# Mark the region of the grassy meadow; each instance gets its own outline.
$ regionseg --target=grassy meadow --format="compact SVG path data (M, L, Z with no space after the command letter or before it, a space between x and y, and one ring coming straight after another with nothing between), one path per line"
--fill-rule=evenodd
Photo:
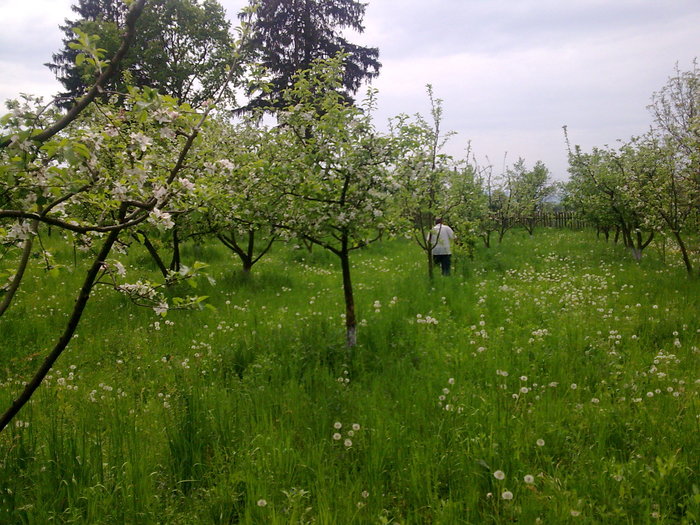
M423 254L407 240L386 241L353 254L353 275L359 320L357 348L345 349L341 279L335 256L316 248L311 252L280 244L244 278L233 255L217 244L185 249L183 261L204 260L215 283L200 279L198 290L215 309L170 313L164 319L105 288L96 288L75 338L35 396L0 437L0 523L162 524L464 524L538 523L671 524L700 522L700 280L689 279L672 254L650 246L642 263L635 263L622 247L596 239L593 233L536 229L534 238L517 230L506 235L502 245L476 249L473 260L457 253L451 277L428 281ZM85 270L70 249L56 247L58 258L67 266L53 276L34 265L13 305L0 321L0 402L4 411L60 334ZM145 251L130 254L132 266L152 266Z

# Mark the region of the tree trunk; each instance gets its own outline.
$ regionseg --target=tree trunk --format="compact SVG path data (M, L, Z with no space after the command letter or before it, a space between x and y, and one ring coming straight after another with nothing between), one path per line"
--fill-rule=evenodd
M491 231L488 231L481 235L482 238L485 246L486 248L490 248L490 243Z
M142 233L140 234L143 239L142 243L147 250L151 256L153 260L162 274L164 278L168 278L168 270L165 265L162 259L158 253L155 247L150 241L146 235ZM133 238L139 239L135 233Z
M302 242L306 249L307 249L308 253L312 253L313 249L314 243L304 238L301 238Z
M179 272L181 268L180 243L178 235L177 225L173 229L173 254L172 259L170 265L170 270L177 272Z
M692 263L690 259L687 247L684 241L681 236L679 231L673 231L674 237L675 237L682 254L683 260L688 274L692 276L693 272Z
M29 258L31 254L33 243L33 238L37 233L39 224L39 220L33 220L30 226L30 235L25 241L23 246L22 253L16 272L0 304L0 317L7 311L19 287L27 267Z
M533 236L534 232L535 224L535 219L530 217L525 220L526 229L529 235L529 236Z
M428 271L429 279L432 281L434 277L434 260L432 255L432 251L429 247L427 251L426 249L428 264Z
M356 322L353 292L351 278L348 244L347 236L343 234L341 251L338 254L341 260L344 296L345 301L346 313L345 323L346 327L346 343L349 348L355 347L357 342L356 335Z
M108 235L99 253L88 271L63 334L59 339L53 349L47 356L42 364L30 381L28 382L20 395L0 417L0 433L6 427L21 409L30 399L52 367L55 362L68 345L77 328L89 298L96 279L119 234L119 230L113 230Z
M249 275L253 266L255 258L254 259L255 236L255 231L251 228L248 232L248 242L247 249L243 263L243 272Z

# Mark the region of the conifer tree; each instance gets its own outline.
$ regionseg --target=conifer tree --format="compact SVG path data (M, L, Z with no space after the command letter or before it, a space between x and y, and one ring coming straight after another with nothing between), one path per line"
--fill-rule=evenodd
M262 108L266 109L281 108L284 104L282 93L293 85L293 77L297 71L309 69L314 60L332 58L341 53L346 54L342 89L345 99L351 101L351 95L357 91L364 80L376 77L381 66L378 60L379 52L377 48L361 46L350 42L342 35L343 28L360 32L364 31L363 20L367 4L354 0L249 0L252 10L238 15L242 19L249 20L251 27L251 39L248 44L248 51L256 61L266 68L271 76L271 89L253 96L246 109Z

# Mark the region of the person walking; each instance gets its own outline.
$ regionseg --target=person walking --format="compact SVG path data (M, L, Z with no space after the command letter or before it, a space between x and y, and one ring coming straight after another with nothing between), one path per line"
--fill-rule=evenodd
M440 265L442 274L446 276L450 275L451 265L451 243L455 237L453 230L448 225L444 224L442 218L435 218L435 225L431 230L428 236L428 240L429 244L432 248L432 252L433 260L436 265Z

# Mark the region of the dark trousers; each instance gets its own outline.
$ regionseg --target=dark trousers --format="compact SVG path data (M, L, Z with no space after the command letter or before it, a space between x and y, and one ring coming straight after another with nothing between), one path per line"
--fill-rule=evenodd
M433 260L435 265L439 265L441 267L442 275L450 275L451 263L451 254L444 254L442 255L433 255Z

